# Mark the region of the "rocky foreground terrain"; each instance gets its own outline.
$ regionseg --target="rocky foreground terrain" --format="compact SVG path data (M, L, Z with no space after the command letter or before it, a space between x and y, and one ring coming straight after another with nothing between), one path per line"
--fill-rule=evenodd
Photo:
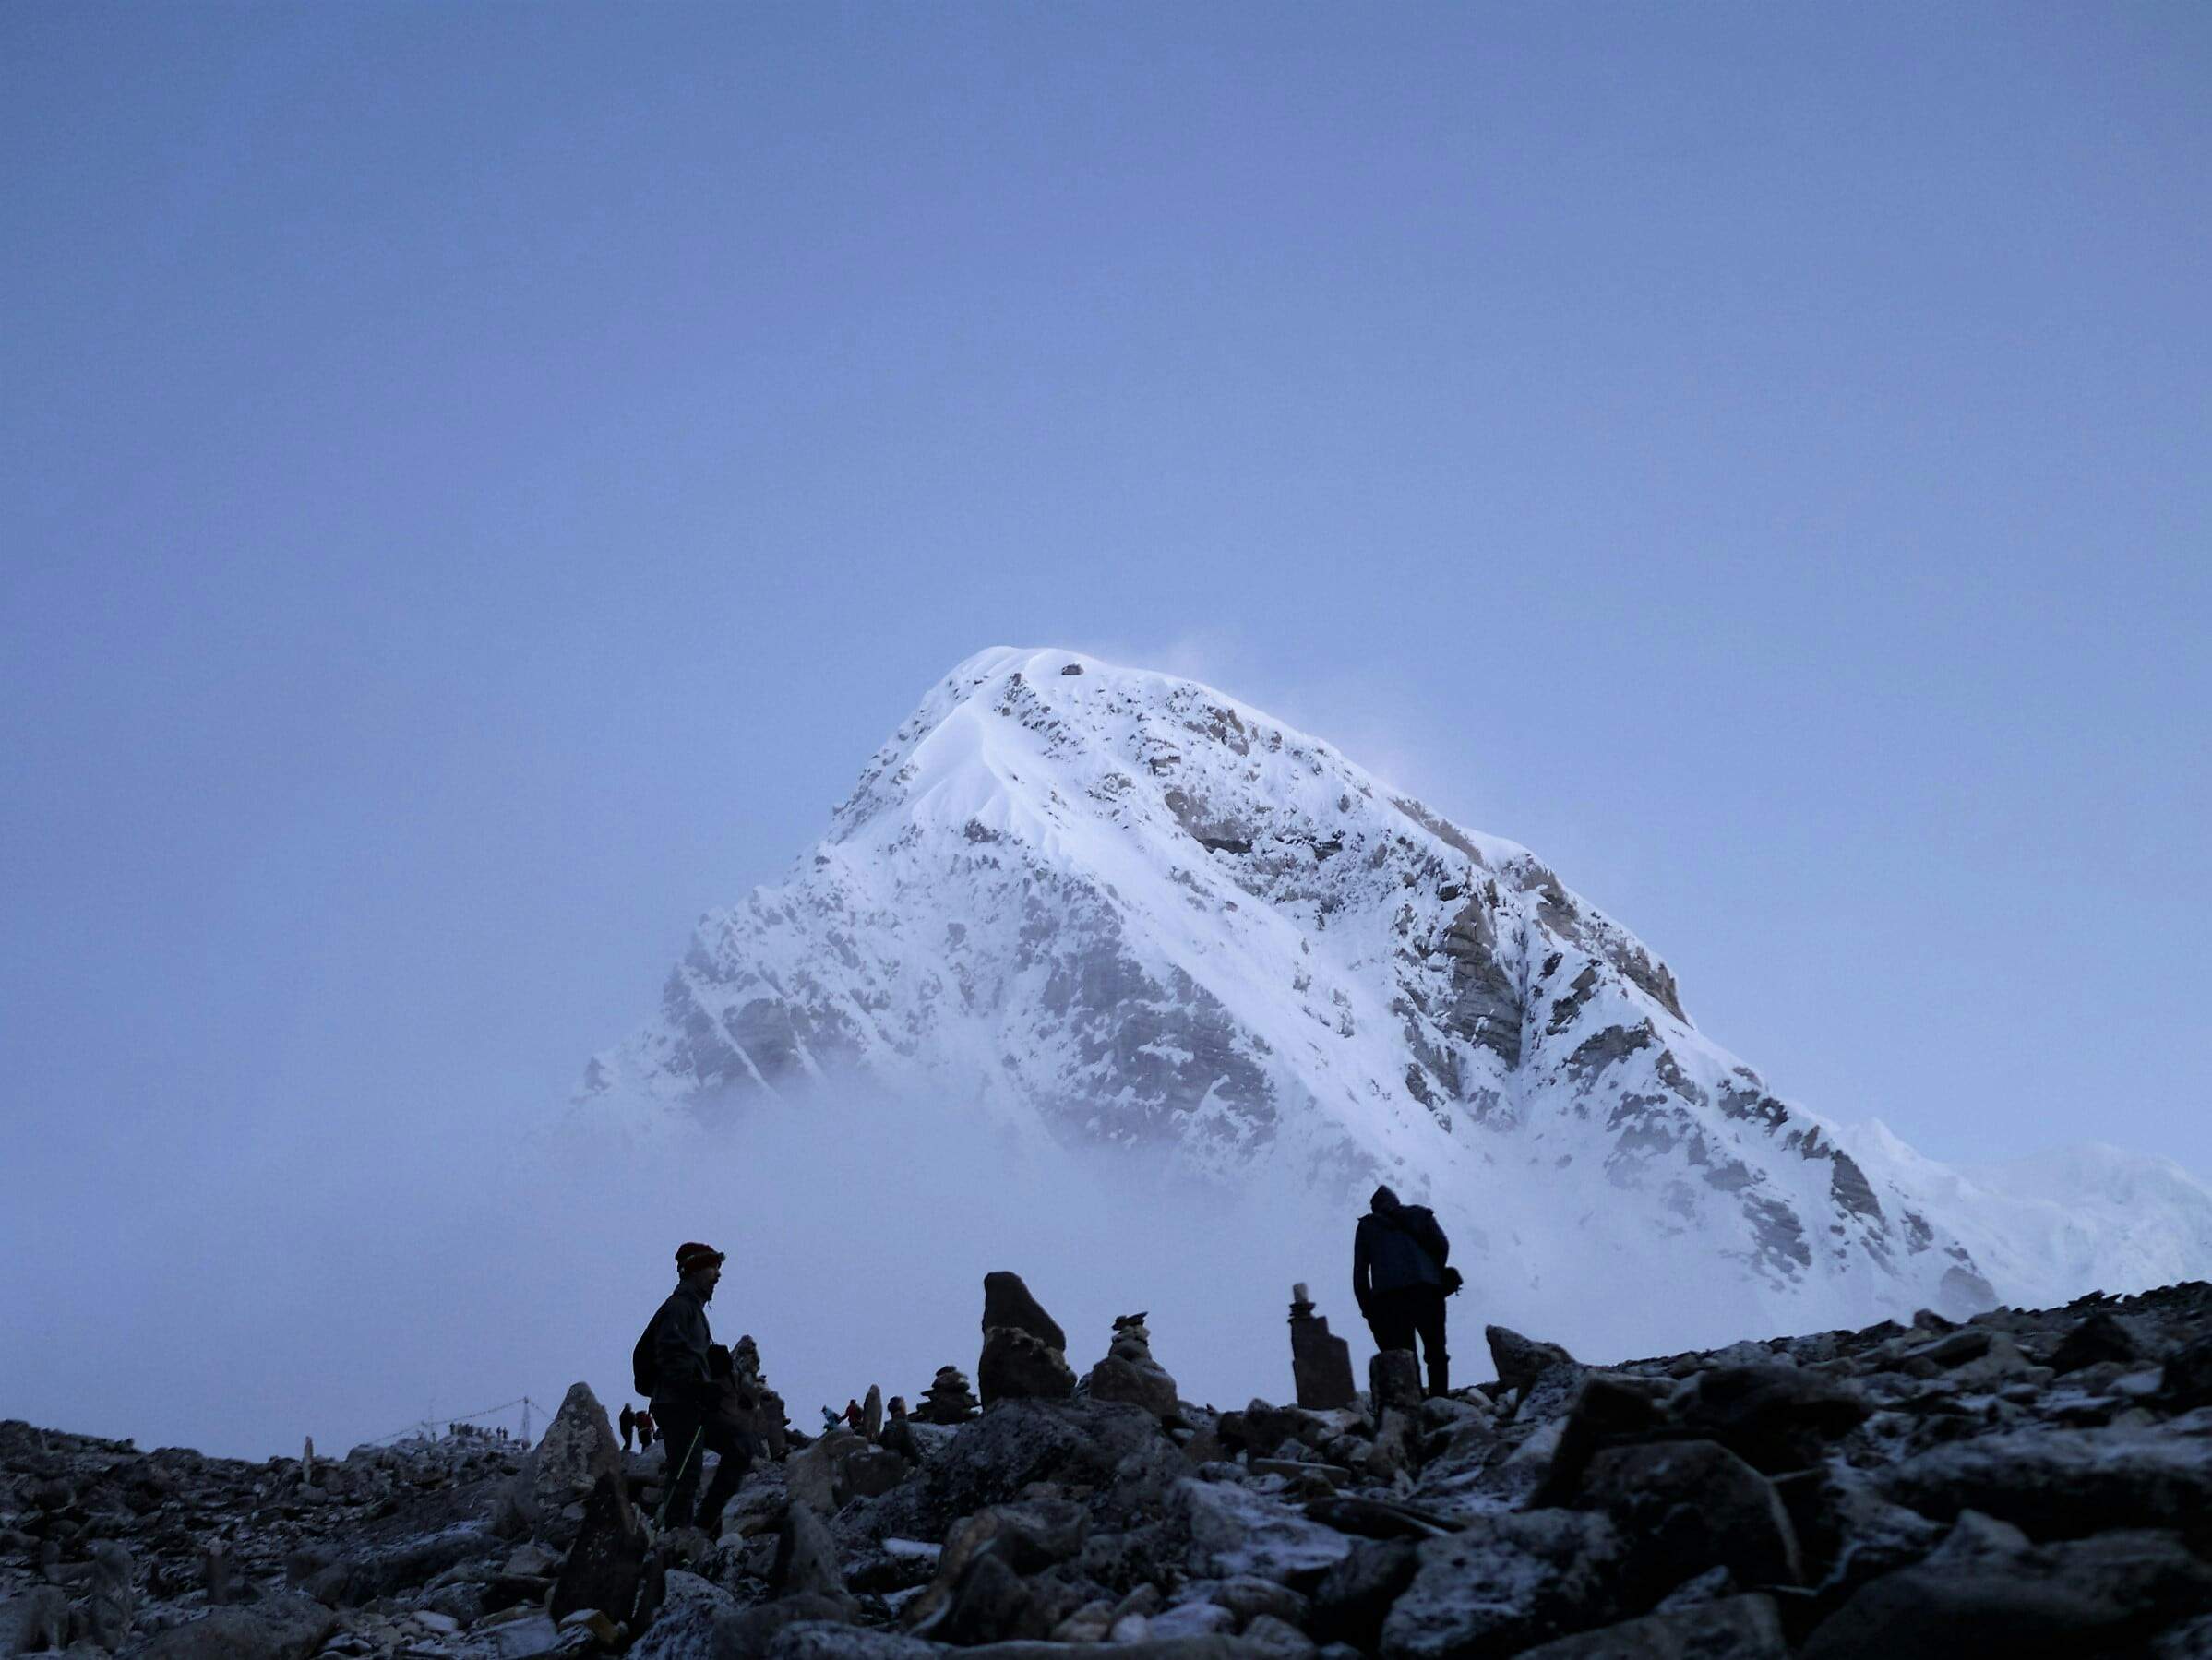
M1134 1660L1241 1656L1843 1656L2084 1655L2212 1656L2212 1286L2200 1282L2039 1311L1999 1308L1957 1325L1935 1316L1594 1369L1547 1343L1489 1328L1496 1380L1424 1402L1403 1355L1381 1356L1360 1394L1317 1320L1297 1320L1299 1392L1345 1405L1202 1407L1179 1400L1140 1315L1117 1323L1108 1355L1079 1380L1059 1330L1011 1276L991 1276L974 1411L963 1377L942 1371L913 1417L786 1439L728 1506L721 1536L653 1529L664 1453L624 1454L592 1391L579 1383L535 1449L472 1436L252 1464L0 1423L0 1652L296 1660L314 1654L484 1658L626 1651L635 1660L910 1660L942 1653L1030 1660L1110 1645Z

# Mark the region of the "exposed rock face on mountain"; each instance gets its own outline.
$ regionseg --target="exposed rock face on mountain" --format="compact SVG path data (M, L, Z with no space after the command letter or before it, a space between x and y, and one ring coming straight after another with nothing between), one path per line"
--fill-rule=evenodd
M2212 1285L2199 1283L2038 1312L1998 1308L1957 1325L1939 1316L1595 1368L1541 1338L1489 1332L1500 1379L1422 1402L1357 1398L1344 1409L1010 1398L959 1427L907 1428L908 1460L840 1429L751 1474L721 1517L721 1536L652 1530L661 1454L555 1461L596 1475L588 1500L520 1522L513 1496L545 1485L511 1447L463 1440L357 1451L344 1460L248 1464L0 1424L0 1651L302 1660L312 1654L482 1660L624 1652L645 1660L916 1660L945 1654L1030 1660L1109 1648L1134 1660L1692 1654L1731 1660L1996 1653L2184 1657L2212 1653ZM822 1480L827 1464L885 1457L881 1481ZM571 1430L591 1428L599 1407L578 1384Z
M1071 1144L1168 1152L1183 1167L1238 1183L1263 1166L1353 1188L1375 1174L1432 1203L1456 1236L1464 1222L1513 1232L1510 1260L1553 1289L1610 1251L1660 1284L1729 1282L1751 1290L1769 1331L1853 1321L1927 1305L1958 1316L2004 1297L2039 1300L2212 1272L2212 1192L2174 1168L2147 1224L2140 1204L2067 1209L2063 1195L2010 1195L1919 1158L1877 1126L1851 1133L1778 1097L1758 1073L1698 1032L1668 965L1524 847L1464 830L1273 717L1200 685L1066 652L997 649L964 663L899 727L788 880L703 918L648 1028L588 1068L584 1098L604 1109L739 1115L748 1100L854 1070L916 1101L970 1103L1001 1124Z

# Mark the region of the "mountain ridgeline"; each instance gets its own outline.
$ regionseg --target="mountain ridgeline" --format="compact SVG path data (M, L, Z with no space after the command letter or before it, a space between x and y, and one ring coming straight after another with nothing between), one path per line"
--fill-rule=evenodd
M1847 1130L1778 1096L1757 1071L1700 1033L1666 962L1522 846L1460 828L1310 736L1205 686L1065 651L999 648L977 654L939 683L883 746L788 879L702 918L648 1026L588 1066L583 1098L593 1109L728 1118L754 1101L855 1077L913 1100L957 1104L993 1126L1059 1143L1167 1157L1179 1170L1228 1187L1274 1177L1345 1193L1380 1177L1430 1202L1500 1261L1562 1292L1625 1260L1670 1283L1731 1287L1783 1330L1855 1322L1926 1306L1957 1318L1994 1303L2071 1296L2101 1272L2122 1289L2212 1272L2212 1190L2159 1160L2160 1203L2082 1208L1923 1160L1876 1123Z

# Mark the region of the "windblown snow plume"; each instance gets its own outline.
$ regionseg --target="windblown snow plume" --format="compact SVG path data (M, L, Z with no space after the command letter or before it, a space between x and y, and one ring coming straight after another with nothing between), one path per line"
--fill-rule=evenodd
M588 1067L584 1103L644 1125L659 1115L737 1123L767 1097L802 1097L850 1075L921 1112L946 1108L946 1131L1151 1157L1222 1188L1283 1187L1358 1198L1379 1177L1438 1208L1488 1308L1579 1307L1605 1311L1571 1336L1614 1353L1755 1331L1855 1325L1925 1305L1948 1314L2212 1273L2212 1190L2164 1162L2108 1155L2089 1172L2103 1190L2152 1193L2162 1220L2066 1192L2064 1170L1971 1177L1919 1157L1878 1125L1849 1131L1778 1097L1755 1070L1700 1034L1663 960L1574 893L1527 848L1456 827L1314 739L1206 686L1062 651L998 648L962 663L891 737L789 879L702 919L648 1027Z

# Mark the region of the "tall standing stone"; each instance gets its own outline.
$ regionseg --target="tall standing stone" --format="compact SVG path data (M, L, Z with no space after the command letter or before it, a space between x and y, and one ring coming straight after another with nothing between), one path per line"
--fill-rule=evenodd
M1297 1404L1312 1411L1348 1407L1356 1403L1356 1387L1347 1341L1331 1334L1326 1318L1318 1316L1304 1282L1295 1284L1289 1317Z
M863 1403L862 1432L867 1439L872 1444L879 1440L882 1432L884 1411L882 1391L879 1385L871 1384Z
M1068 1343L1063 1330L1039 1304L1018 1274L1004 1270L986 1273L984 1283L985 1297L982 1328L986 1336L993 1328L1015 1328L1031 1333L1047 1348L1064 1353Z

